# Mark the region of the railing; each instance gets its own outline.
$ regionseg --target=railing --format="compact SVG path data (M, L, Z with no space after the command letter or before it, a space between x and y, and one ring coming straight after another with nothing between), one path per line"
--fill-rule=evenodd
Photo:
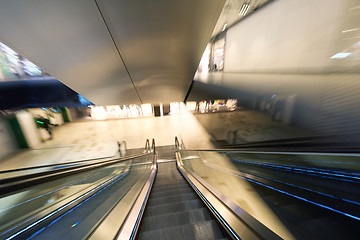
M149 139L146 139L144 151L146 153L150 153L151 151L150 143Z
M188 156L184 156L183 153L188 151L181 150L178 138L176 137L175 139L177 166L181 173L200 197L231 236L235 239L281 239L280 237L233 202L226 196L199 176L190 164L192 160L201 160L194 154ZM211 178L211 176L207 174L207 178ZM225 179L221 180L225 182Z
M358 184L360 183L360 154L329 153L277 152L244 151L235 149L229 150L206 150L180 150L176 153L178 168L199 195L225 226L239 238L246 239L302 239L303 234L316 235L316 231L310 234L306 228L301 229L300 225L304 224L302 217L306 215L308 219L324 219L323 223L334 222L333 230L346 236L348 232L358 231L356 227L352 229L352 222L360 220L360 208ZM297 222L297 224L288 224L278 219L288 219L291 215L291 222ZM286 210L286 206L292 206L291 214ZM178 140L175 141L178 146Z
M19 199L15 194L20 194L22 202L17 201L11 206L6 198L2 199L0 197L0 209L2 216L0 220L0 239L23 239L41 237L42 231L51 231L52 225L56 223L58 218L66 218L75 208L81 218L81 208L86 205L84 212L89 212L85 209L89 207L97 211L103 208L98 208L100 203L92 203L92 201L102 201L100 196L116 186L122 190L109 194L114 196L106 200L107 205L111 199L113 205L109 205L111 211L104 209L104 216L97 226L92 226L79 238L102 239L104 232L113 239L119 235L121 239L125 235L131 238L137 230L139 221L138 220L141 216L156 174L157 169L156 165L155 140L153 140L152 149L152 153L121 159L117 159L118 161L104 163L101 165L92 166L78 171L74 170L73 174L69 175L63 174L64 178L51 176L40 184L27 189L23 189L14 193L14 199ZM70 238L78 238L78 236L71 237L72 232L68 232L67 228L62 228ZM108 229L107 225L115 223L118 227ZM81 229L86 228L88 223L84 223ZM74 225L82 224L82 220ZM44 204L45 203L49 206L37 205ZM6 201L5 206L1 201ZM18 214L13 214L14 210Z
M181 149L181 147L179 143L178 137L176 135L175 140L175 147L176 151L182 150Z
M214 140L212 141L217 148L223 150L229 149L263 151L302 152L323 152L346 153L359 153L360 146L360 142L358 140L354 140L352 136L345 135L341 136L322 136L302 137L294 138L278 139L254 142L240 143L236 143L236 138L230 138L230 135L236 135L236 131L228 131L227 134L227 139L230 141L220 140Z
M182 138L180 141L179 139L176 135L175 137L175 150L177 151L184 150L185 148Z
M103 163L119 159L120 158L115 156L111 157L101 157L95 158L76 161L65 162L59 163L36 166L21 168L5 170L0 172L0 189L2 184L33 178L53 174L67 171L71 169L75 169L86 165L90 166L92 164L96 164L101 162ZM120 151L120 147L124 145L124 150L126 154L126 141L121 141L123 143L117 142L119 147L119 153ZM120 157L124 157L121 153ZM1 196L1 189L0 194Z
M155 143L155 139L152 139L152 143L151 150L149 150L149 141L147 138L145 146L146 150L153 153L153 160L152 171L146 181L136 199L133 204L131 209L127 215L126 219L122 222L118 220L118 214L124 211L123 206L117 205L114 210L110 213L98 228L94 231L89 239L96 240L102 240L105 233L109 237L109 230L108 226L111 224L113 232L114 233L110 233L111 239L121 240L126 239L134 239L138 230L142 216L144 212L146 204L148 200L149 196L157 171L157 159ZM113 236L115 232L116 234L115 239ZM119 231L116 229L120 229Z
M126 141L124 141L120 142L122 143L118 142L118 150L120 157L122 157L126 156L127 150L127 146Z
M65 177L86 171L101 167L121 161L131 159L131 158L140 156L142 155L136 155L125 158L121 157L103 157L63 163L53 164L38 166L16 169L1 171L0 174L0 196L7 195L19 190L49 181ZM121 143L126 147L126 142L124 141Z
M151 148L153 153L156 154L156 149L155 140L153 137L152 141L152 145Z
M144 152L149 153L153 152L155 155L156 153L155 139L153 137L152 142L151 146L150 143L149 139L146 139L145 148L144 147Z

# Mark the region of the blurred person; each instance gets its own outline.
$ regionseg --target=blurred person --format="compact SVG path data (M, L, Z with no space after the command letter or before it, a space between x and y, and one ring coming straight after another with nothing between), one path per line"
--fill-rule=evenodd
M36 124L37 122L38 127L43 128L48 132L50 136L49 140L52 140L53 139L53 135L51 130L50 125L54 125L50 123L50 120L42 116L38 116L36 119Z

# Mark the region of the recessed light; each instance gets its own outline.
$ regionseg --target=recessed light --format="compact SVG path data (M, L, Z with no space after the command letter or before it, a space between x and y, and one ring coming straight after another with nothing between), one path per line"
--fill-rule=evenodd
M341 52L343 53L338 53L329 58L334 59L341 59L345 58L350 55L351 55L351 53Z
M249 10L250 4L243 4L243 5L239 13L239 15L243 15L242 16L246 15L247 11Z
M241 9L239 13L239 15L242 15L242 13L246 7L246 4L243 4Z

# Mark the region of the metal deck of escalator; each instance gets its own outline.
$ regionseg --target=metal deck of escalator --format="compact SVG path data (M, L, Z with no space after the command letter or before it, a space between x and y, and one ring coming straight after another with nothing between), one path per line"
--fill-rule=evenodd
M175 146L157 147L159 162L157 175L149 197L137 236L138 240L147 239L214 239L225 239L229 238L226 233L192 188L181 175L177 169L174 155L175 151ZM171 160L168 162L165 160Z

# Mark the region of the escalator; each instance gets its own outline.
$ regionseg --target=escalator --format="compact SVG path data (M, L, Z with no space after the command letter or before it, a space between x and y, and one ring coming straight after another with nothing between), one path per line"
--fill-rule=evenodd
M0 184L1 195L0 202L0 239L89 239L93 240L114 239L262 239L281 239L277 235L251 216L239 208L222 194L196 175L192 166L187 164L188 157L181 155L178 140L175 146L164 146L155 148L155 140L152 144L147 140L142 154L131 157L114 159L75 166L56 166L56 172L51 165L46 167L49 171L40 173L31 171L28 175L7 180Z
M210 183L215 189L220 191L245 211L272 230L284 239L359 239L360 203L360 175L359 154L353 154L278 152L255 152L232 150L182 150L181 154L185 167ZM226 181L215 181L211 176L216 176L220 179L226 179Z
M127 218L128 210L133 206L129 203L134 202L149 176L153 172L154 160L154 154L147 150L142 149L138 154L128 157L118 157L99 159L93 159L68 163L46 165L0 172L0 239L70 239L78 239L89 238L92 233L96 229L115 207L122 207L123 213L117 216L120 221ZM118 229L114 229L116 235Z
M230 239L228 235L223 229L194 191L179 172L176 167L176 161L174 157L175 148L172 146L158 148L158 172L142 219L137 237L138 240L153 239L169 239L173 240L178 239Z

